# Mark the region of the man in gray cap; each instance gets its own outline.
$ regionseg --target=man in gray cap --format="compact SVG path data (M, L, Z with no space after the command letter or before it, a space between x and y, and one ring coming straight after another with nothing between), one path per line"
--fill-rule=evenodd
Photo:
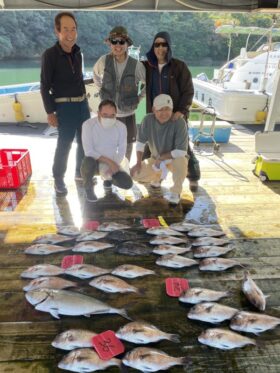
M128 34L127 29L121 26L117 26L112 29L109 35L105 40L111 50L109 54L101 56L93 67L94 77L94 81L96 85L100 90L100 96L101 100L111 100L115 102L117 106L117 119L123 122L127 128L127 146L126 157L130 160L132 150L132 146L136 139L136 126L135 111L141 98L145 96L145 69L142 63L129 56L128 55L128 47L132 45L132 41ZM141 88L139 92L139 84L141 84Z
M173 104L172 98L168 95L164 94L160 94L154 98L153 105L153 113L147 114L143 120L138 132L136 145L137 157L137 163L131 168L131 174L134 180L145 183L150 182L152 187L159 188L163 179L167 176L167 172L171 170L173 181L173 185L170 189L170 191L163 196L170 204L179 204L183 183L187 174L188 156L187 152L188 148L188 136L186 123L183 118L172 120ZM151 157L142 162L144 148L146 143L148 144L151 152Z

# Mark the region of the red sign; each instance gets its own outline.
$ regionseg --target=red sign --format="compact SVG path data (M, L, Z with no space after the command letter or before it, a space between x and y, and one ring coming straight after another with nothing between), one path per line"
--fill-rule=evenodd
M97 230L98 226L100 225L99 221L93 220L91 220L84 223L84 228L87 230L93 230L91 231Z
M154 218L155 219L142 219L142 223L146 229L147 228L158 227L160 226L160 223L158 219Z
M83 259L84 259L82 255L68 255L63 258L61 263L61 267L64 269L68 268L76 264L83 264Z
M189 288L189 284L187 279L179 278L167 278L166 281L166 292L169 296L174 297L178 297L185 291Z
M125 348L121 341L117 338L114 332L110 330L108 330L93 337L92 340L92 344L101 359L106 360L108 360L115 356L119 355L125 351Z

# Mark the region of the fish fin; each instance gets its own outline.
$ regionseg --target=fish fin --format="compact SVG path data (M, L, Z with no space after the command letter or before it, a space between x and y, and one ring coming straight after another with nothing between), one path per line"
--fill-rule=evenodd
M116 313L122 316L127 319L132 321L132 320L128 315L125 309L124 308L122 309L116 309Z
M192 363L191 359L188 357L180 357L182 358L178 358L180 359L180 363L183 365L184 365L185 368L189 367Z
M177 334L169 334L168 339L173 342L176 343L180 343L180 336Z
M270 297L272 295L264 295L265 299Z
M56 308L51 308L49 311L50 314L55 318L60 319L58 309Z
M90 318L91 316L91 314L84 314L85 317Z

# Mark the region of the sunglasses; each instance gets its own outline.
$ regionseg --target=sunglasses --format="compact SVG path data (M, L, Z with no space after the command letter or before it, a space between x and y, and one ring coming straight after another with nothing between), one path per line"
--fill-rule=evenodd
M126 40L122 39L110 39L110 43L113 45L118 45L116 44L123 45L126 43Z
M155 42L154 45L155 48L159 48L160 46L163 47L168 47L168 43L166 42Z

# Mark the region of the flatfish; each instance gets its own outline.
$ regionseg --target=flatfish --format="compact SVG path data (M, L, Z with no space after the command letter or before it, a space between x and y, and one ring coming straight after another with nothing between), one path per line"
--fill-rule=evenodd
M83 315L88 316L92 314L98 314L115 313L120 315L125 318L129 319L125 309L121 309L115 308L95 298L79 293L66 290L42 289L30 291L24 294L29 303L35 306L35 309L45 312L49 312L55 318L60 319L59 315L79 316Z
M220 349L224 350L228 350L236 348L240 348L247 345L256 345L256 341L253 339L245 337L239 334L225 329L216 328L212 328L206 330L202 332L198 338L199 342L206 345Z
M220 230L216 230L211 228L201 227L197 227L187 232L188 236L193 237L217 237L224 236L225 234L224 232Z
M110 271L112 270L103 268L88 264L77 264L72 266L65 269L65 274L76 277L82 279L86 279L106 274L112 272Z
M211 302L220 300L221 298L228 297L232 294L230 291L219 291L203 288L198 287L196 288L190 288L185 291L179 298L180 301L186 303L197 304L203 302Z
M167 227L161 226L157 227L153 227L146 230L146 233L153 235L160 236L184 236L184 234L180 232Z
M100 224L97 229L98 231L111 232L117 230L121 230L128 229L132 228L130 226L125 224L114 222L105 222L101 224Z
M211 246L204 246L194 247L193 250L193 254L195 258L199 258L216 257L223 255L233 250L235 246L231 245L221 246L209 245Z
M170 236L156 236L154 239L150 240L150 244L157 245L167 244L171 245L182 244L186 244L189 242L187 238L186 237L182 238Z
M172 254L176 254L177 255L186 253L191 251L191 245L183 247L175 246L176 245L171 245L165 244L167 245L160 245L156 247L153 249L153 253L160 255Z
M242 264L237 261L232 259L221 258L217 258L213 257L215 258L206 258L200 261L199 265L199 269L202 271L222 271L230 268L235 266L239 266L244 267Z
M58 363L58 367L61 369L67 370L75 372L91 372L104 370L112 366L116 366L121 367L121 360L114 358L109 359L111 360L102 360L94 350L89 348L83 348L81 349L74 350L70 352Z
M163 266L171 268L180 268L189 267L194 265L198 265L198 262L195 260L191 259L181 256L174 254L169 254L162 256L157 259L156 262L157 265Z
M25 286L24 286L23 290L26 291L41 289L43 288L48 289L63 289L77 286L77 283L70 281L54 276L52 277L41 277L33 279L30 283Z
M72 241L76 238L75 237L65 236L67 235L55 234L48 234L37 237L33 242L33 243L48 244L54 244L54 245Z
M61 268L57 266L48 264L38 264L40 265L35 265L22 272L21 275L22 278L30 278L32 279L44 276L57 276L64 273L64 269Z
M34 244L25 249L25 251L23 251L27 254L36 255L48 255L56 253L58 253L70 250L71 248L57 245L45 244Z
M53 341L52 344L53 347L65 350L71 350L81 348L88 348L92 347L92 338L98 334L96 333L88 330L78 329L70 329L66 331L65 331L58 335L56 337Z
M211 246L209 245L222 246L227 244L231 241L229 239L225 238L207 237L198 237L200 238L196 238L192 243L193 246Z
M104 275L99 277L98 277L90 281L89 285L108 293L125 293L134 292L136 293L140 291L136 288L136 287L129 284L125 281L117 277L109 275Z
M108 232L89 231L88 231L84 231L86 232L81 233L76 239L77 242L88 241L98 240L103 238L107 236Z
M75 245L72 249L73 252L77 252L94 253L96 252L105 250L106 249L115 246L109 243L97 241L84 241Z
M143 372L156 372L160 370L166 370L173 366L180 365L186 366L189 362L189 359L185 357L173 357L160 350L144 347L139 347L134 349L126 354L122 361L124 365L137 369Z
M115 268L111 273L114 275L126 278L134 278L141 277L149 275L155 275L156 273L152 270L147 269L139 266L128 264L124 264Z
M66 226L62 226L57 229L57 233L60 234L69 236L73 236L75 237L79 235L80 234L80 230L76 226L70 225Z
M280 318L258 313L254 313L250 312L240 311L232 318L230 324L230 328L236 331L253 333L257 335L265 331L273 329L280 324Z
M197 304L190 309L188 314L188 318L190 319L202 321L212 323L219 323L232 318L238 311L237 309L219 304L214 302L205 302Z
M250 276L248 272L245 272L244 277L244 279L242 285L242 290L246 297L249 301L252 304L258 309L262 311L264 311L266 306L266 297L268 297L264 295L262 291L253 280Z
M116 253L131 256L146 256L151 255L152 251L150 247L143 243L141 243L133 241L128 241L120 243L116 246L115 251Z
M187 232L198 227L199 227L199 225L191 223L189 223L182 221L184 222L174 223L169 225L170 228L174 230L176 230L180 232Z
M172 334L164 332L159 329L155 326L146 322L142 321L135 321L127 324L122 327L116 332L116 336L121 339L132 343L141 344L146 344L160 341L161 340L169 340L176 343L180 342L179 336L176 334Z

